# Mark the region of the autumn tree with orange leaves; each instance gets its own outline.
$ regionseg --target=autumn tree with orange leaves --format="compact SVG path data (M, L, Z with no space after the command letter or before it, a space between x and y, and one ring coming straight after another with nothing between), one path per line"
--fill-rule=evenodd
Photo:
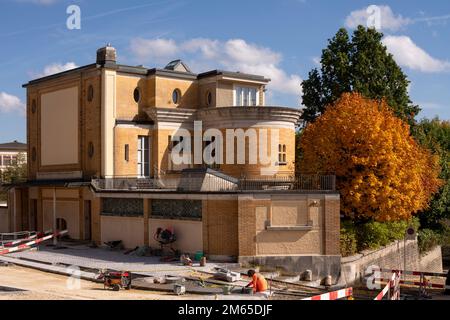
M392 110L384 101L370 100L357 93L346 93L337 102L326 109L325 113L313 123L307 126L301 136L299 169L301 173L335 174L337 178L337 187L341 195L341 210L346 216L381 221L393 221L410 219L417 212L426 208L433 194L437 192L442 182L438 178L440 171L439 158L417 144L410 134L409 126L393 114Z

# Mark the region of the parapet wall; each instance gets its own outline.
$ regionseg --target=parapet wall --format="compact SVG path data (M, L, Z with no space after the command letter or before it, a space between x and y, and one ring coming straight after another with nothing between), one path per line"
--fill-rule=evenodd
M385 247L375 250L365 251L359 254L349 257L342 258L341 263L341 282L345 282L347 285L351 285L359 281L363 278L366 271L370 266L376 266L383 269L391 269L416 271L443 272L442 261L441 247L436 247L424 255L420 255L417 240L415 241L407 241L405 246L404 241L397 241Z

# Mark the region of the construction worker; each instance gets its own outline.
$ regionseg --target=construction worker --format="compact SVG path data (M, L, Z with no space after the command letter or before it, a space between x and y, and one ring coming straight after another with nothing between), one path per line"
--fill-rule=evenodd
M259 274L255 270L252 269L248 270L247 275L253 280L245 287L252 287L253 289L253 293L260 293L265 295L266 294L268 289L268 285L266 280L263 275Z

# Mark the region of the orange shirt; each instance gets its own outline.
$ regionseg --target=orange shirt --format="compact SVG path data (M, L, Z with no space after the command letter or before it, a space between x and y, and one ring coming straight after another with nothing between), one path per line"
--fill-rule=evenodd
M252 282L253 292L263 292L268 290L268 285L266 279L260 274L255 273L252 278Z

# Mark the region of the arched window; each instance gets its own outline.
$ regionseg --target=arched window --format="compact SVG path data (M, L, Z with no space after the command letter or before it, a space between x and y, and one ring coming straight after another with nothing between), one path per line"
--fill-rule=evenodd
M57 230L61 231L66 230L67 230L67 223L65 219L61 218L57 218L56 221L56 226Z

